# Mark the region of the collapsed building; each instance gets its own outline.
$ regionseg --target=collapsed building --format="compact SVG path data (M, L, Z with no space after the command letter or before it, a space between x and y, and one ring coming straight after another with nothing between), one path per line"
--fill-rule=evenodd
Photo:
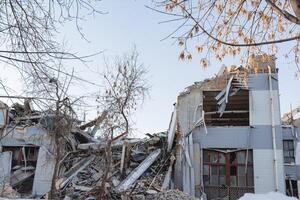
M14 104L11 108L1 102L0 107L0 197L19 198L47 198L50 191L55 187L59 199L99 199L99 192L105 193L105 199L193 199L198 198L209 199L224 199L235 200L247 193L265 193L271 191L276 191L293 196L298 196L300 180L300 149L298 135L300 121L293 118L294 114L300 111L300 108L295 109L280 118L278 82L278 70L275 65L275 58L271 56L259 56L250 58L250 64L247 68L234 66L229 69L222 67L219 73L213 78L198 82L188 87L178 96L167 132L147 134L147 138L129 138L126 132L111 139L111 155L107 156L108 140L96 139L92 135L99 129L99 125L106 116L105 110L98 118L85 124L75 121L69 133L63 135L64 142L59 149L63 152L60 158L56 157L53 136L53 128L55 115L51 112L43 112L35 111L26 100L24 105Z
M167 154L166 146L167 132L147 134L147 138L129 138L126 132L113 137L110 141L103 139L96 139L91 136L95 133L106 116L106 110L96 119L84 124L76 120L72 122L71 129L61 130L61 140L55 140L54 132L55 120L55 114L50 111L35 111L26 99L24 105L16 103L9 107L5 103L0 102L0 196L5 198L48 199L53 189L56 193L51 199L125 199L129 196L136 199L150 199L177 195L179 199L191 199L189 196L177 191L163 193L168 187L170 180L169 165L173 166L174 160L172 154ZM56 153L57 141L61 157ZM110 156L108 152L108 146L111 150ZM61 121L65 122L65 116Z
M16 104L10 111L8 106L1 102L0 122L1 126L0 141L0 168L1 172L0 179L0 186L4 187L7 183L13 187L19 187L19 190L25 193L30 192L37 195L41 195L50 190L53 173L54 165L53 150L50 144L50 138L47 130L42 126L47 124L40 123L41 127L34 124L42 118L49 119L50 115L46 116L42 116L36 113L32 113L32 116L26 117L24 112L26 112L23 106ZM48 120L44 120L45 123Z
M15 197L29 197L41 197L50 191L55 171L54 172L56 162L63 162L63 160L56 160L55 153L53 135L54 113L50 112L41 112L33 110L29 101L25 100L25 104L14 103L10 109L6 104L0 102L0 186L2 193L6 186L11 186L16 192L17 190ZM68 136L66 133L66 140L69 142L62 144L61 152L64 152L66 148L70 151L75 151L76 146L81 143L93 142L97 141L83 131L78 128L74 128ZM21 195L17 195L17 191Z
M172 180L175 187L195 197L205 197L209 199L228 199L233 200L238 199L246 193L266 193L272 191L276 191L294 196L298 196L297 186L300 179L299 165L293 163L300 162L295 159L296 145L299 141L297 134L298 129L293 125L282 125L279 100L278 79L278 71L275 64L275 57L262 55L261 56L251 57L248 68L234 66L229 69L223 67L215 77L201 82L197 82L187 88L178 96L171 119L168 138L168 149L175 148L176 159ZM176 141L175 147L172 142Z

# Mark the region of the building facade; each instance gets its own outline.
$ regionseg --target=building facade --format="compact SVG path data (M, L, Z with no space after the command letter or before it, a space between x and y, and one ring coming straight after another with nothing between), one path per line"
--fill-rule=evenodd
M300 162L295 155L296 148L291 146L298 144L298 138L295 139L295 130L291 126L287 127L282 125L279 100L278 77L274 56L259 56L252 58L252 66L246 69L242 67L232 67L229 71L224 67L216 77L196 83L186 88L178 97L169 130L169 147L175 137L176 143L175 151L176 160L173 178L174 187L197 197L205 196L209 199L225 198L232 199L237 199L245 193L265 193L273 191L298 195L297 187L297 181L300 174L300 167L295 163ZM288 188L294 188L290 193Z

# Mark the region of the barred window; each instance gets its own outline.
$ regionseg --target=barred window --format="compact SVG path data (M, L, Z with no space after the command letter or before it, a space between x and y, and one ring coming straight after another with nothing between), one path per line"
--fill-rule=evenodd
M294 144L293 140L284 140L283 143L283 147L284 159L284 163L295 163L294 148Z

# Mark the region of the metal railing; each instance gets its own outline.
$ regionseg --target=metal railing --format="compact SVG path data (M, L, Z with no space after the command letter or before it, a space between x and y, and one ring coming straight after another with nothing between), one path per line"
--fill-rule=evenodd
M254 193L254 187L236 187L230 186L232 187L226 186L205 186L204 189L205 192L208 200L237 200L241 197L246 193Z

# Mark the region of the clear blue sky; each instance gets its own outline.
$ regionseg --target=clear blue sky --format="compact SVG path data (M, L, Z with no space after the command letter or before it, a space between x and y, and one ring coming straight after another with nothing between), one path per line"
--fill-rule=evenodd
M151 5L151 1L141 0L137 1L129 0L104 0L99 3L100 9L109 13L105 15L88 16L87 21L81 23L83 33L90 42L82 41L73 23L69 23L60 28L60 32L59 40L66 40L68 49L83 55L89 54L98 51L105 50L105 56L111 56L123 54L131 49L135 44L140 54L140 59L149 70L149 82L151 86L150 97L145 102L142 108L139 109L133 119L136 123L135 126L136 130L135 134L140 136L148 132L152 133L167 130L174 103L179 92L192 83L198 81L208 78L217 73L222 64L229 66L233 64L239 65L238 59L226 59L222 63L211 61L211 65L207 70L202 69L198 63L200 59L196 57L190 62L183 62L178 60L180 49L177 45L173 45L174 40L170 39L163 41L159 41L173 31L176 25L168 24L158 24L158 22L169 19L165 16L147 9L144 5ZM288 66L287 61L283 58L282 54L278 54L277 67L279 68L281 111L283 113L288 110L291 102L294 107L300 104L300 81L294 79L295 68ZM70 69L74 67L77 75L93 82L101 82L94 72L103 70L103 54L99 56L93 57L91 62L87 63L88 67L75 63L68 63L67 65ZM75 93L79 95L87 93L87 91L94 92L99 89L86 84L77 84ZM89 112L88 118L94 118L93 112ZM11 81L11 78L4 76L5 80ZM95 109L89 107L89 111Z

